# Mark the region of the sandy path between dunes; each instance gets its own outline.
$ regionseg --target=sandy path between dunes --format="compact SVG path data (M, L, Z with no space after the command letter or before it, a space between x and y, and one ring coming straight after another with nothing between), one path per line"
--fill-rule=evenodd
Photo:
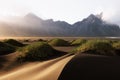
M67 55L60 57L56 59L51 60L42 62L35 62L26 64L12 71L8 72L5 74L0 76L0 80L57 80L57 79L65 65L74 55Z

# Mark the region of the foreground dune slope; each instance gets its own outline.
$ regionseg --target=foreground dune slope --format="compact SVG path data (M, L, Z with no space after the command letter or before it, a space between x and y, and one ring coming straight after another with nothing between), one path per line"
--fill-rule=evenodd
M28 63L19 67L17 67L17 68L7 72L3 72L5 73L0 75L0 80L57 80L57 79L59 76L66 63L75 55L71 55L67 54L68 55L65 55L61 57L55 59L42 62L36 62Z
M68 62L61 73L58 79L59 80L120 80L120 57L118 56L107 56L99 55L83 54L79 54L77 55Z

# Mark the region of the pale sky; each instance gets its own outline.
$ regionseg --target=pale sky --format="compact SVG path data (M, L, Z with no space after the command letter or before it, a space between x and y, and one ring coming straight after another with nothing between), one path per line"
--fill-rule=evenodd
M25 15L30 12L31 12L44 19L49 19L51 18L55 20L60 20L65 21L71 23L71 24L77 22L75 21L80 21L84 18L85 18L92 13L95 14L102 12L103 12L104 19L115 23L120 23L120 0L0 0L0 17L11 16L21 16Z

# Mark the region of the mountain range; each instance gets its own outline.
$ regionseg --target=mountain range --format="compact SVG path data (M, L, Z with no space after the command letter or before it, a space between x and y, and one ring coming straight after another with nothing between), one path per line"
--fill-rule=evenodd
M102 18L102 14L96 15L91 14L91 15L81 21L79 21L73 24L70 24L64 21L53 21L52 19L44 20L32 13L30 13L20 18L12 18L12 20L10 22L6 21L0 21L0 36L19 36L23 37L30 36L28 37L35 36L42 36L51 37L55 36L64 37L66 36L71 37L120 37L120 27L118 25L109 23L103 20Z

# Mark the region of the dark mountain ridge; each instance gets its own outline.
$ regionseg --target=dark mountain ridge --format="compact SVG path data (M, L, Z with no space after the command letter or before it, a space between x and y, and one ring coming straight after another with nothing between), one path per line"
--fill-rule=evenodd
M46 37L52 36L50 37L54 36L58 36L65 37L65 36L72 37L120 37L120 30L119 26L115 24L111 24L106 22L102 20L102 13L98 15L94 15L92 14L86 18L81 21L79 21L73 24L72 25L64 21L53 21L52 19L44 20L35 15L31 13L29 14L28 14L22 18L16 20L18 21L10 23L4 22L4 25L1 21L0 26L0 36L48 36Z

